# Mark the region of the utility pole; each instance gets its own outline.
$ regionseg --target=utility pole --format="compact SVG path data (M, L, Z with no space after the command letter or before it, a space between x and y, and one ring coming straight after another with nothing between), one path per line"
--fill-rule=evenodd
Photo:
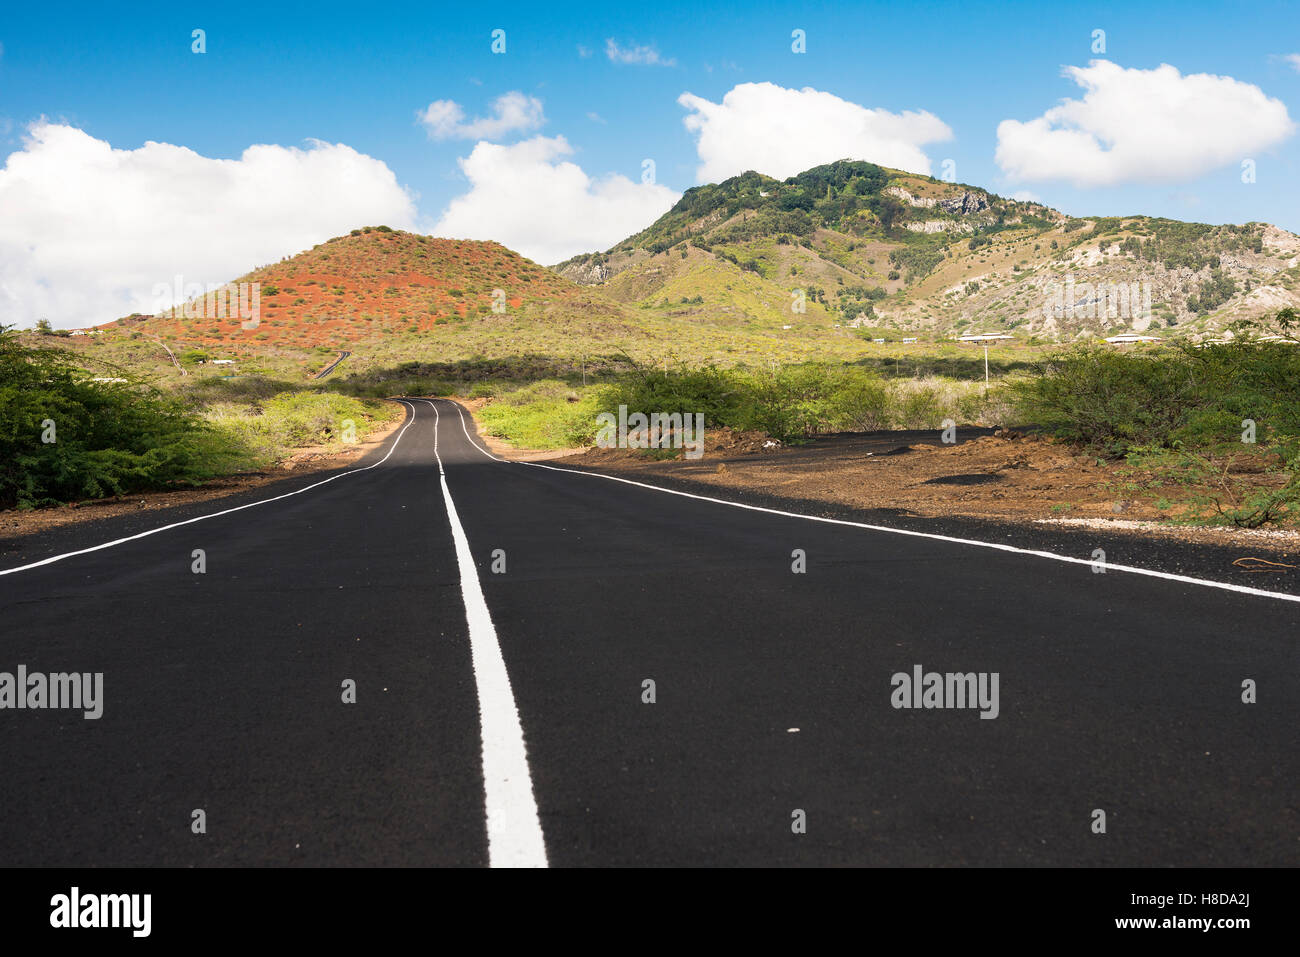
M984 347L984 356L985 376L986 380L985 384L986 388L986 393L989 386L989 376L988 353L988 344L987 341L983 343Z

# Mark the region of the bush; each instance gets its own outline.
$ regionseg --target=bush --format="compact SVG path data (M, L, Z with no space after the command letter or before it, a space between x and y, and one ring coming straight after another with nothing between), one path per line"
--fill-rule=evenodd
M840 431L875 431L889 428L892 423L892 397L883 382L873 377L863 375L851 377L840 385L835 394L838 413L833 423Z
M637 369L637 373L604 391L601 410L614 411L623 403L633 412L704 413L706 428L723 426L742 431L758 430L786 442L798 442L820 434L843 431L873 431L892 427L937 428L945 417L962 415L962 390L971 387L952 383L942 387L937 379L922 383L888 383L862 367L813 363L757 372L711 367L671 370ZM972 410L977 414L985 407L977 403Z
M915 246L910 246L891 251L889 258L892 264L907 271L909 282L923 277L930 273L943 259L943 253L937 249Z
M711 366L693 369L683 368L666 371L660 369L634 366L632 374L616 384L605 388L600 395L601 411L616 411L619 405L626 405L630 411L694 414L703 413L707 423L737 427L745 418L744 407L753 401L737 373Z
M11 331L0 329L0 507L31 507L201 482L246 462L248 450L236 440L212 430L178 400L165 395L122 370L105 368L97 374L84 368L71 352L23 346ZM95 382L96 377L120 380Z
M1184 365L1146 354L1121 353L1098 347L1082 349L1048 359L1039 369L1039 375L1014 384L1023 418L1060 438L1088 446L1107 455L1119 457L1137 445L1165 445L1184 422L1189 404L1195 400L1196 388Z
M1256 422L1258 443L1272 445L1288 460L1300 451L1300 351L1293 344L1256 342L1245 338L1221 345L1167 349L1156 352L1118 352L1100 348L1082 348L1052 357L1042 365L1039 376L1023 380L1014 387L1022 419L1038 424L1052 434L1118 458L1138 448L1190 448L1239 447L1243 420Z
M922 386L902 392L895 415L895 422L904 429L932 429L940 426L947 413L941 401L939 392L931 387Z
M342 441L345 420L353 423L357 439L361 439L377 420L383 417L377 404L330 392L283 392L251 406L228 403L215 403L207 412L208 419L223 434L229 436L254 454L259 464L270 465L282 458L286 450L303 446L336 444Z
M597 427L596 416L601 409L596 388L588 388L583 395L562 381L547 379L507 392L502 392L478 413L487 433L503 437L526 448L565 448L594 443Z

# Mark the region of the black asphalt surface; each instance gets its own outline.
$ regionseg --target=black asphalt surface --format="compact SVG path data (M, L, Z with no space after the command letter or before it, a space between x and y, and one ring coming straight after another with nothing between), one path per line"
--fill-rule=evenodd
M318 380L326 378L341 362L352 354L348 351L342 351L338 357L329 365L314 377Z
M492 460L468 440L457 405L439 399L438 447L513 686L550 865L1293 865L1300 863L1299 604L975 547L745 510L585 475ZM10 865L483 865L488 863L478 704L456 559L435 460L435 407L415 400L415 420L361 465L397 448L385 463L294 496L0 578L0 671L103 671L105 710L98 722L68 711L0 711L0 861ZM999 673L1000 716L982 721L976 710L894 710L890 676L924 670ZM56 532L5 550L0 569L167 523L156 514ZM175 521L307 486L303 479L176 511ZM1258 681L1258 704L1241 703L1244 678ZM191 834L191 811L206 810L207 834ZM357 704L341 703L343 679L357 681ZM191 573L193 549L206 550L207 574ZM806 551L807 573L791 573L792 549ZM1092 834L1093 809L1106 810L1107 833ZM506 551L506 573L492 573L492 550ZM791 833L793 811L806 812L807 833ZM642 703L643 680L655 681L656 703Z

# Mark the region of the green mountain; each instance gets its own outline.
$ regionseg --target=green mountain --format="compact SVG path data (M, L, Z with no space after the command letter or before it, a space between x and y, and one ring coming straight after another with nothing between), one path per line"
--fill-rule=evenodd
M793 315L863 332L883 329L940 334L1001 331L1058 339L1136 330L1161 335L1208 332L1230 321L1300 304L1300 237L1265 223L1218 226L1139 216L1073 218L1039 203L1004 198L980 188L892 170L864 162L841 160L781 181L753 172L689 190L661 219L607 251L580 255L551 268L576 283L598 287L616 301L689 315L721 315L768 324Z

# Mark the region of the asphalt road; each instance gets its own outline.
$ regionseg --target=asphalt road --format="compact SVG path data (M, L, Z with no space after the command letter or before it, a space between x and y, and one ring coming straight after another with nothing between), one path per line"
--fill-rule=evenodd
M0 576L1 672L103 672L103 717L53 710L0 710L0 861L10 865L1174 865L1300 864L1298 602L1004 550L736 507L558 468L495 461L471 440L473 425L454 403L412 401L412 420L354 472L262 489L244 502L288 496ZM893 674L923 671L998 673L998 711L893 708ZM141 529L106 521L79 531L87 548ZM1242 680L1257 681L1258 703L1242 703ZM206 833L192 833L193 810L206 812ZM806 573L792 573L793 550L805 551ZM193 550L205 550L206 573L193 572ZM343 681L356 682L356 703L343 703ZM1106 833L1093 833L1096 809L1106 811ZM176 520L224 510L213 502Z
M326 378L341 362L352 354L348 351L341 351L338 357L329 365L314 377L318 380Z

